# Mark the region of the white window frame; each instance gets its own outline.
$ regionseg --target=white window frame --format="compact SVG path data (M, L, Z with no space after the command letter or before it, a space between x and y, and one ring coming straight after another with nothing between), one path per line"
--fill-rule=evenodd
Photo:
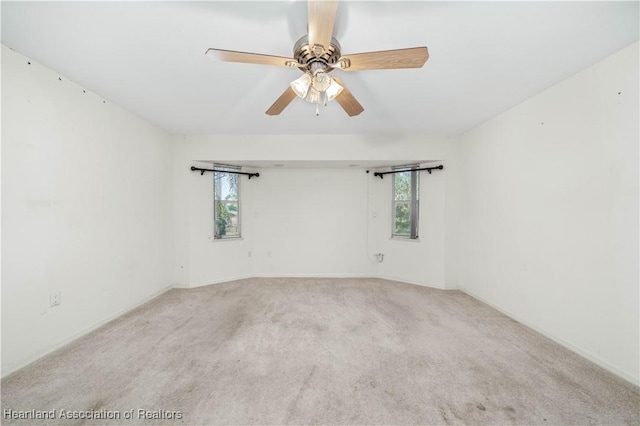
M240 200L241 196L241 182L240 175L235 175L237 178L237 199L229 200L216 200L216 193L217 187L216 182L216 178L227 171L234 172L239 172L243 169L239 166L235 166L222 164L214 164L213 181L213 241L236 240L242 238L241 215L241 204ZM237 204L237 235L230 236L226 234L221 234L218 232L217 203L226 204Z
M420 170L415 170L420 168L419 164L409 165L394 167L391 169L394 171L402 171L411 172L410 181L410 200L396 200L396 195L395 191L396 185L396 178L399 173L394 173L391 185L392 210L391 219L391 238L394 239L415 241L419 240L419 206L420 184ZM397 206L402 204L408 204L410 207L410 228L409 235L396 234L396 218Z

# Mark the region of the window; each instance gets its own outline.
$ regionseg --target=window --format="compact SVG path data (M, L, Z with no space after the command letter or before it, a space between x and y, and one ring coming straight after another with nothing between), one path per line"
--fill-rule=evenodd
M392 238L399 238L418 239L419 196L419 171L410 168L419 168L418 164L394 168L394 170L407 170L393 174L393 191Z
M230 171L238 172L242 169L239 167L215 164L214 179L214 239L240 238L240 227L239 179L239 175L232 173L226 173Z

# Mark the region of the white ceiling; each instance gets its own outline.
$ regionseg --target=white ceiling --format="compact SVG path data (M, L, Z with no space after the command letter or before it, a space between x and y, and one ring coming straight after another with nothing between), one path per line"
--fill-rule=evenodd
M306 32L306 1L128 2L2 2L2 43L157 125L177 134L404 134L450 135L460 134L639 39L639 2L509 2L341 1L334 36L341 42L343 54L428 45L430 57L423 69L349 72L335 71L366 110L359 116L350 119L334 101L316 117L314 106L297 98L280 116L270 117L263 113L299 74L299 70L256 65L214 62L203 54L210 47L291 57L294 42Z

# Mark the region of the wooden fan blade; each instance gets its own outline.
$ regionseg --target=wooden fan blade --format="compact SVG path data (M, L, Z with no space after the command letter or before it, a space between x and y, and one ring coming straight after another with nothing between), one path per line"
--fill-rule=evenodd
M289 86L277 100L273 104L266 112L267 115L279 115L291 102L297 96L291 87Z
M342 68L345 71L352 71L382 69L390 69L419 68L423 66L429 57L428 51L427 47L418 47L414 48L398 49L393 50L369 52L349 55L345 55L341 58L341 62L344 60L349 66Z
M327 51L331 41L338 3L337 0L308 0L308 31L309 45L312 50L314 45L320 45Z
M297 63L294 59L290 58L252 53L234 51L210 48L205 53L207 56L214 60L229 62L246 63L252 64L271 65L289 67L288 63Z
M335 77L331 77L344 88L339 95L335 99L350 117L355 116L359 114L365 110L361 105L355 98L352 94L345 86L343 82L339 79Z

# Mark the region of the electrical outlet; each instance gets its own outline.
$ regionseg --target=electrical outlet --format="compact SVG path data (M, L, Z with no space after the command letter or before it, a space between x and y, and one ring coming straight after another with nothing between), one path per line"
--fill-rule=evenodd
M60 305L61 303L61 292L52 292L54 293L50 293L50 307L54 307Z

